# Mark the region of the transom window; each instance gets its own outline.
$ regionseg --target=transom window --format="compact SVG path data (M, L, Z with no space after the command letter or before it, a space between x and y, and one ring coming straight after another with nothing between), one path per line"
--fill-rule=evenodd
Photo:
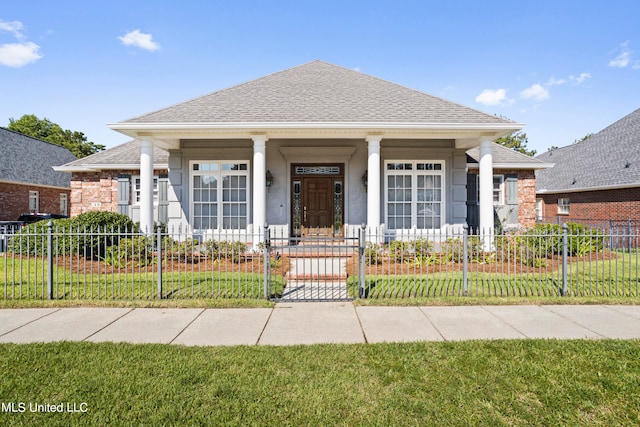
M211 229L243 229L247 227L248 199L249 187L248 163L240 162L199 161L191 163L192 201L192 223L194 228L202 230Z
M409 229L414 227L418 229L438 229L442 227L444 208L444 162L396 161L389 161L385 163L386 221L388 229Z

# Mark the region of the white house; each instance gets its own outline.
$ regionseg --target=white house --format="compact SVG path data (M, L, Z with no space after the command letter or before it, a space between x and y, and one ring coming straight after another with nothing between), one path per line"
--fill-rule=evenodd
M467 215L467 150L479 146L479 226L491 234L494 227L492 146L495 139L520 129L523 125L352 70L320 61L315 61L111 125L113 129L140 141L140 222L143 229L151 229L154 218L154 178L153 149L158 146L168 151L167 200L167 222L169 227L180 226L202 231L248 230L266 224L288 236L303 236L313 229L331 233L349 233L364 223L370 231L382 229L393 234L434 231L464 226Z

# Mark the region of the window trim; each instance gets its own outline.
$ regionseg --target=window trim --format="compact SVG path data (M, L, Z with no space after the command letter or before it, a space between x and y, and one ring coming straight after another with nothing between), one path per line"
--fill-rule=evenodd
M140 206L140 197L141 193L140 184L141 175L131 175L131 189L132 195L131 204L134 206ZM158 187L159 176L154 174L153 179L153 203L154 207L158 206L159 198L159 185Z
M62 215L68 216L69 214L69 199L68 194L64 193L60 193L59 196L60 207L59 212Z
M199 160L189 160L189 207L190 211L189 218L190 225L195 228L195 199L194 195L195 189L193 184L195 176L216 176L218 197L216 201L217 224L217 228L197 229L203 231L231 231L244 230L249 226L252 209L251 203L252 201L252 181L251 164L250 160L242 160L230 159L221 160L199 159ZM246 203L245 228L224 228L224 208L225 204L222 199L223 195L223 180L224 176L246 176ZM194 164L213 163L218 164L218 170L212 171L194 171ZM242 170L225 170L223 164L241 164L246 165L246 169Z
M40 212L39 211L39 191L29 191L28 205L29 211L29 212L34 213ZM34 201L33 208L32 207L32 201Z
M384 161L383 168L384 172L383 176L384 184L384 217L386 227L390 230L394 230L401 233L410 230L419 230L425 232L430 232L436 230L441 230L445 227L446 219L446 163L444 160L428 159L412 160L402 159L390 159ZM411 175L411 228L389 228L389 194L388 177L391 175ZM440 221L440 226L436 228L418 228L417 225L418 218L417 209L418 200L417 195L418 190L417 185L417 176L440 176L440 192L441 196L439 217ZM416 164L440 164L440 170L418 170ZM409 170L400 169L398 170L388 170L388 164L411 164L413 169Z
M558 215L569 215L570 213L570 199L568 198L558 198L557 203L557 211Z

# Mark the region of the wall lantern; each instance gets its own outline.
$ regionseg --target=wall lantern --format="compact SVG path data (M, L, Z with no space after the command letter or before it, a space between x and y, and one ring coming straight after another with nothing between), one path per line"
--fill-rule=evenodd
M365 170L365 171L361 178L363 184L365 188L367 188L368 182L368 170Z
M273 184L273 176L269 170L268 169L266 173L266 177L265 184L266 182L266 187L271 187Z

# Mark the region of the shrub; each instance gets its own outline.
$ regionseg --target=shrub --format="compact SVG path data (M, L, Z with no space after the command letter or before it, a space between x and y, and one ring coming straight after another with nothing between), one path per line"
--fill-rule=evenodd
M517 238L518 243L525 246L534 253L540 256L549 256L562 253L562 244L563 230L561 225L557 224L538 224ZM568 254L572 256L580 256L589 253L601 251L604 247L604 235L598 230L589 228L581 224L571 223L567 223L567 229L568 235L567 246Z
M364 254L365 260L366 265L377 265L382 264L384 252L382 245L370 242L367 242L365 248Z
M241 255L245 253L247 248L245 243L238 241L226 241L208 240L205 245L207 257L208 256L214 259L218 259L222 258L229 259L235 262L241 260Z
M101 259L110 265L121 268L131 264L137 266L143 267L153 264L155 261L153 250L154 243L152 239L145 236L138 236L130 238L122 238L117 246L110 246L106 248L105 255Z
M130 237L136 232L135 224L125 215L112 212L88 212L69 219L57 219L53 221L53 243L54 255L77 253L88 258L97 259L105 257L107 247L116 246L121 238ZM48 219L25 226L12 240L8 250L28 255L42 254L46 249L47 239L46 241Z

